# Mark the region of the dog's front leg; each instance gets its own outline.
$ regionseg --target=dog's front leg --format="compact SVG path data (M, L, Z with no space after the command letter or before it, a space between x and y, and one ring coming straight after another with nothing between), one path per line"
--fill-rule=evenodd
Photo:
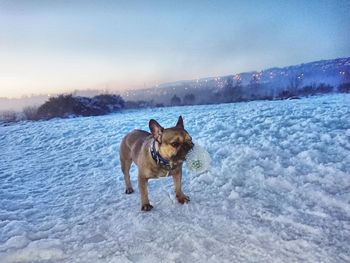
M142 176L142 174L139 174L138 177L138 181L139 189L141 197L141 210L144 211L150 211L153 207L150 203L148 197L148 179Z
M188 203L190 200L190 198L183 193L181 187L182 173L182 169L178 169L180 170L175 171L173 175L173 179L175 188L176 197L179 203L184 204L184 203Z

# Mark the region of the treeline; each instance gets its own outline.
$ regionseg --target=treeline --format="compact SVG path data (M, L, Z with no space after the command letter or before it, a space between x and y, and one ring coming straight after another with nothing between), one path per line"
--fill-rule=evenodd
M259 83L252 83L249 85L242 86L239 84L235 84L230 80L220 89L213 90L210 92L206 92L205 100L202 95L197 97L192 93L189 93L182 96L175 94L168 100L167 106L181 106L188 105L213 104L239 102L258 100L273 100L294 99L307 96L319 95L333 92L350 93L350 82L342 84L337 87L324 83L301 86L301 83L296 81L289 86L283 89L274 89ZM151 102L147 104L153 104Z
M281 90L273 89L257 82L252 82L248 85L242 86L239 82L233 83L232 79L228 78L222 88L204 92L205 94L199 93L196 89L196 95L188 88L188 93L181 95L174 94L169 94L166 102L154 102L154 100L125 101L120 95L108 94L103 94L92 97L88 97L68 95L61 95L49 98L45 103L38 107L31 106L25 107L21 113L17 113L13 111L5 111L0 114L0 121L5 122L13 122L23 120L45 120L58 117L62 118L82 116L98 116L120 111L124 109L135 109L174 106L196 105L203 104L213 104L239 102L257 100L269 100L292 99L308 96L323 94L333 92L350 93L350 82L344 83L336 87L326 84L314 84L302 86L300 81L296 79L292 81L289 86Z
M255 82L248 84L250 85L242 86L239 83L233 84L231 80L226 81L226 83L223 88L217 91L212 95L211 102L216 103L226 103L246 101L259 100L270 100L293 99L308 96L319 95L333 92L348 93L350 92L350 82L344 83L336 87L328 84L321 83L317 84L313 84L302 86L302 80L297 79L290 81L290 85L283 89L277 88L273 89L266 84Z
M149 99L127 102L127 107L137 108L154 107L196 105L225 103L240 102L256 100L279 100L297 98L334 92L340 92L344 93L349 92L349 88L350 82L335 86L323 83L316 83L303 85L303 80L297 76L290 78L290 83L284 86L261 82L257 79L252 79L248 85L242 85L240 81L236 81L230 77L221 80L221 84L209 84L200 88L188 86L175 88L166 88L158 89L150 97L149 90L145 91L144 97ZM140 93L136 96L143 97Z

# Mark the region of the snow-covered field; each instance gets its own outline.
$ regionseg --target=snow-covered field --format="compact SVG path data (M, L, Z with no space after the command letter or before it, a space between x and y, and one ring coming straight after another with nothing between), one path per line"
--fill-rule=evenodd
M169 108L144 110L91 118L57 119L49 121L21 123L0 128L0 262L214 262L350 262L350 95L331 95L287 101L267 101L219 105ZM149 118L155 118L166 127L174 125L180 113L184 117L185 125L195 142L205 147L213 158L210 172L198 176L184 173L183 190L192 198L188 205L179 205L174 196L171 177L150 181L149 196L154 208L151 212L141 212L135 167L131 168L135 191L134 195L125 195L123 177L120 170L118 150L120 140L128 132L135 128L147 129Z

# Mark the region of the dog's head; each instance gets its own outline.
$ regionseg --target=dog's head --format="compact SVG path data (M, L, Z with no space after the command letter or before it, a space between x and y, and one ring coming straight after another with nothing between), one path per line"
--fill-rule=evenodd
M159 152L162 157L169 161L177 162L177 161L181 160L181 161L185 160L186 154L192 149L194 145L191 137L188 133L184 128L183 120L181 116L179 116L176 126L169 128L164 129L158 122L152 119L149 122L149 127L151 131L153 137L159 144Z

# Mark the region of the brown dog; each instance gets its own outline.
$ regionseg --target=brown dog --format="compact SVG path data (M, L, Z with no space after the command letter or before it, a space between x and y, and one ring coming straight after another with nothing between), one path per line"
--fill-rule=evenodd
M131 184L129 170L133 161L138 167L138 183L141 196L141 210L148 211L154 207L149 203L147 186L148 184L148 179L153 178L163 177L171 175L173 178L177 200L182 204L186 203L190 201L189 197L184 194L181 189L182 167L183 162L187 153L194 145L190 136L184 128L182 116L180 116L175 127L165 129L158 124L158 122L152 119L148 122L151 133L141 130L135 130L125 136L122 141L120 147L120 158L122 173L123 171L126 187L125 194L130 194L134 191Z

